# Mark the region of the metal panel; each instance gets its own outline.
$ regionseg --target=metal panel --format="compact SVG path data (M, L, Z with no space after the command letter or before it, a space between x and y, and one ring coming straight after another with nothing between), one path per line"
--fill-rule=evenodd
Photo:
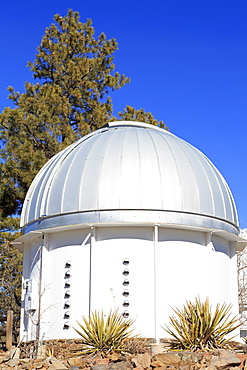
M162 209L163 205L162 204L162 185L160 179L160 171L158 158L154 139L151 136L149 130L144 130L136 129L136 133L138 138L138 143L140 155L140 166L139 170L140 174L140 189L139 189L141 201L141 209Z
M99 185L98 190L98 199L99 209L120 209L121 187L121 171L122 155L123 145L118 143L123 143L126 130L110 130L111 135L107 147L105 151L104 160L102 164L101 176Z
M181 209L182 199L182 195L179 176L178 169L174 160L174 156L171 145L169 143L170 139L167 135L163 135L163 132L160 133L153 130L149 130L150 134L155 144L159 166L160 174L160 178L162 197L162 209L178 211Z
M31 186L24 204L22 216L22 226L39 219L43 215L51 216L77 212L91 212L107 210L119 211L130 210L154 210L168 212L172 211L218 218L237 225L237 214L233 198L229 189L221 174L207 157L194 147L170 133L157 127L136 122L114 122L108 127L96 131L79 140L50 160L37 176Z
M121 160L120 177L119 198L119 202L118 209L141 209L141 200L140 187L141 183L140 174L140 155L137 137L136 132L133 128L129 129L124 128L125 133L123 134L123 142L118 144L122 146Z
M66 174L66 180L64 184L63 183L64 189L62 199L62 213L77 211L80 209L80 198L81 184L84 180L85 173L85 169L87 164L88 157L97 139L95 136L90 139L83 142L73 151L72 155L72 161L70 166Z
M184 148L186 145L186 152L192 168L195 175L195 181L197 185L198 193L199 207L198 213L204 212L202 213L209 215L215 215L214 201L214 197L209 178L208 177L208 166L205 162L204 156L198 155L198 151L190 145L184 142Z
M80 186L80 190L79 194L75 194L75 196L79 196L79 208L85 210L98 210L98 192L101 174L102 166L104 159L105 152L108 140L110 139L110 135L100 135L94 140L88 155L87 160L83 169L84 175L81 182ZM80 181L80 172L78 176L78 181Z
M191 212L192 208L195 213L199 213L200 211L198 195L199 191L196 180L196 175L194 172L189 159L187 155L187 148L185 144L184 146L184 141L177 138L174 135L169 142L173 155L174 160L174 164L177 168L179 179L180 185L180 189L182 196L182 201L180 205L180 210L187 212Z

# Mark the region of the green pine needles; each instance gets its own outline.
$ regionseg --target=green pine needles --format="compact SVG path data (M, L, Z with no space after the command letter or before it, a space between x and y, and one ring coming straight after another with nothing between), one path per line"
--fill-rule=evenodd
M187 301L185 305L180 309L176 308L172 310L176 313L170 317L170 327L163 328L178 341L178 348L194 351L201 350L206 350L218 348L224 348L234 337L231 338L225 337L230 333L240 326L237 317L231 318L231 310L232 306L225 303L221 305L218 303L213 311L207 298L203 303L199 298L195 298L195 302Z
M89 317L82 316L83 322L82 324L78 322L80 328L79 330L75 329L78 334L82 337L83 348L80 352L83 354L94 354L98 352L104 355L111 352L121 351L125 349L124 344L125 340L129 338L133 334L133 329L131 329L132 323L133 325L133 320L129 319L125 319L118 311L111 311L106 317L103 312L94 311Z

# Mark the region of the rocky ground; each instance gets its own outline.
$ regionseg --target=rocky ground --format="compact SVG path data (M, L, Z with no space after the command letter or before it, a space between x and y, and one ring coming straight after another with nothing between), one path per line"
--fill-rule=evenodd
M14 348L9 352L0 351L0 369L5 370L30 370L34 369L45 370L77 370L81 369L90 370L130 370L134 369L139 370L198 370L202 369L207 370L247 370L247 346L239 346L231 350L216 350L211 352L199 353L184 351L171 351L163 346L157 346L151 345L146 353L132 354L123 353L119 354L110 354L105 357L98 355L93 357L77 355L73 355L67 344L59 342L49 346L46 344L39 348L39 352L34 354L35 348L33 342L25 348Z

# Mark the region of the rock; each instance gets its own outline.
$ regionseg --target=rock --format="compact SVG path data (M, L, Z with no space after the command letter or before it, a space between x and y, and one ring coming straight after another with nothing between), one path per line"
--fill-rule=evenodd
M174 355L181 359L181 364L180 362L179 368L182 370L188 370L193 366L198 365L198 367L201 367L200 362L202 361L203 357L203 355L199 353L192 352L186 351L176 351L172 353Z
M179 370L190 370L191 368L191 366L187 364L183 364L185 365L180 365L179 368Z
M180 363L181 363L181 359L176 355L172 353L160 353L154 356L153 355L153 359L151 362L152 365L154 359L154 361L156 361L160 362L164 365L169 366L179 367Z
M108 356L109 360L109 362L115 362L119 361L122 357L121 355L119 356L118 354L114 353L113 353Z
M36 369L41 369L43 366L44 365L43 361L39 360L41 359L37 359L33 361L33 367Z
M29 359L29 363L25 363L22 365L21 366L22 369L29 370L33 370L33 367L31 362L30 361ZM19 367L20 369L20 366Z
M7 362L8 366L13 367L19 365L20 362L19 359L11 359Z
M191 352L186 352L186 351L181 353L181 357L182 361L188 363L186 362L194 363L192 364L200 362L203 359L203 355L199 353Z
M63 368L57 365L52 364L52 366L51 364L48 368L48 370L60 370L69 369L66 367L64 368L63 366Z
M42 363L40 364L36 364L32 366L36 369L42 369L43 368L43 364Z
M210 365L211 366L205 367L204 366L203 370L216 370L218 369L214 366Z
M83 368L87 366L88 365L88 361L87 360L80 357L75 357L67 359L68 364L72 367L74 366L75 367Z
M108 366L108 369L111 370L126 370L130 369L131 370L133 369L133 365L130 362L126 361L122 361L118 362L110 362Z
M51 358L49 361L51 364L48 369L49 370L65 370L69 368L63 363L64 362L58 360L54 358Z
M241 362L239 358L232 352L225 350L218 350L219 356L212 356L210 361L210 365L213 366L217 367L218 370L222 370L226 368L228 368L232 366L239 366Z
M79 370L79 367L75 366L71 366L69 370Z
M98 365L91 366L91 370L106 370L107 369L106 365L102 364L96 364Z
M28 358L21 359L21 362L24 363L29 363L30 361L30 359L29 358Z
M145 354L137 354L132 360L136 365L137 367L142 367L146 369L150 367L151 361L151 355L147 353L143 353ZM139 366L137 366L138 364Z
M151 365L152 367L157 369L158 368L160 369L164 367L165 366L163 362L155 360L152 359L151 361Z
M161 353L165 351L164 345L160 345L152 344L151 347L151 352L153 356L157 354Z

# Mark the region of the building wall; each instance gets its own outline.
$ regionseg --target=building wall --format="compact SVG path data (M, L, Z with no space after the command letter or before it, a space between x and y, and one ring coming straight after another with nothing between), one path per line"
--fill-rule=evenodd
M120 313L126 312L131 318L135 320L135 327L137 332L151 338L155 336L154 327L154 319L155 315L154 306L154 262L153 231L152 227L118 227L114 228L96 228L95 239L92 250L92 277L91 310L103 308L105 312L109 312L110 308L119 309ZM145 323L145 334L143 331L143 323ZM129 272L129 276L123 274ZM124 302L130 305L124 306Z
M217 236L200 232L184 230L163 228L158 226L132 227L103 227L89 228L46 234L43 240L37 238L34 243L25 246L24 259L24 282L32 280L32 291L28 293L32 300L35 311L31 313L23 309L21 333L24 340L34 339L38 332L39 339L77 338L77 334L73 328L78 326L76 320L81 321L82 314L86 316L93 310L103 310L106 314L113 308L135 320L134 325L137 333L149 338L157 338L168 337L162 326L168 323L168 318L172 311L171 307L181 307L185 302L199 296L203 300L208 296L213 305L225 302L234 304L234 314L237 310L237 282L235 252L235 245ZM23 296L23 306L27 303L25 290Z

